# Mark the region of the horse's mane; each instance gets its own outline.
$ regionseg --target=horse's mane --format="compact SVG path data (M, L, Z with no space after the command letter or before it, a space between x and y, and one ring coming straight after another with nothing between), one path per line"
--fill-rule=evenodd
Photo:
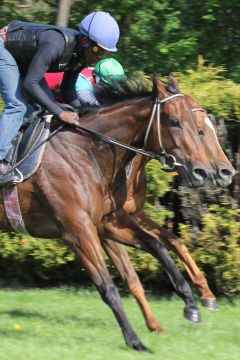
M139 77L130 77L122 81L113 81L110 83L100 82L94 86L94 94L98 101L102 106L106 106L114 104L118 102L137 97L147 96L151 95L151 90L149 90L149 83L146 79Z
M87 103L82 105L78 110L79 115L82 116L99 108L104 106L110 106L114 104L128 99L132 99L137 97L150 96L152 93L151 87L149 83L145 78L139 77L129 77L122 81L113 81L110 83L100 82L94 86L94 94L100 105L99 106L95 105L91 105Z
M87 103L82 105L78 112L80 116L84 115L101 107L110 106L114 104L122 101L139 97L150 96L155 97L152 83L144 77L131 76L131 77L126 78L122 81L113 81L110 83L100 82L94 86L94 94L100 105L91 105ZM168 82L161 80L162 83L165 83L165 89L170 92L174 94L178 92L177 90L169 86Z

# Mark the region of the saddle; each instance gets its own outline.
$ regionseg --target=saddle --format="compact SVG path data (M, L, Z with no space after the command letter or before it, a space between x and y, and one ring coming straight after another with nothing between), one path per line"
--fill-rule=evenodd
M46 113L41 110L33 113L28 121L23 124L13 142L13 146L6 159L11 165L1 169L5 175L16 169L18 170L22 177L21 181L25 180L32 176L39 166L48 140L63 128L64 124L56 127L52 122L52 115ZM0 193L4 207L6 216L10 225L15 232L23 234L28 234L23 218L19 202L17 186L8 186L1 188ZM62 104L61 108L73 110L69 105Z
M30 177L37 169L39 167L50 131L50 127L52 115L45 115L38 113L34 113L28 121L20 128L19 132L13 142L13 146L7 156L7 160L10 164L10 168L7 164L5 168L2 163L2 172L6 174L17 168L22 177L22 181ZM3 187L0 192L0 193L4 207L6 216L10 225L15 232L23 234L28 234L22 215L18 197L17 186L11 186L9 187Z
M7 156L6 160L11 164L11 168L7 168L7 172L11 172L15 167L22 173L23 179L21 180L25 180L31 176L37 169L41 161L42 156L46 145L45 141L49 135L52 115L44 115L42 111L41 112L37 111L38 112L33 113L28 121L23 124L14 140L12 141L13 145Z
M29 119L21 127L16 137L12 142L12 147L6 157L7 162L11 164L11 168L1 169L5 175L12 172L16 167L22 175L22 181L23 181L30 177L36 171L40 164L45 148L48 139L61 129L65 125L56 126L56 124L52 124L52 119L53 115L48 113L38 105L38 109L32 113ZM64 103L58 103L64 111L76 111L73 107Z

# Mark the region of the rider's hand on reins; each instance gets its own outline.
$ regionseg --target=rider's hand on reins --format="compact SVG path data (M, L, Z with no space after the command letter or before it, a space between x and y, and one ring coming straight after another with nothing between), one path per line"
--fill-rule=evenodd
M61 120L67 123L74 124L78 125L79 123L79 117L77 113L76 112L68 111L64 111L62 112L61 112L59 116L60 120Z

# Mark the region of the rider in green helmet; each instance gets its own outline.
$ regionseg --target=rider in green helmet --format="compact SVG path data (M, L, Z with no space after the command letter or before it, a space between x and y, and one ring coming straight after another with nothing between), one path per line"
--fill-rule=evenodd
M76 83L76 89L80 102L83 104L99 105L99 104L93 93L93 89L94 83L98 83L99 81L103 81L109 83L112 81L122 81L125 77L124 71L122 65L118 61L113 58L105 58L98 62L90 75L86 76L87 75L80 74ZM92 83L92 79L94 80Z
M118 61L113 58L105 58L98 62L95 67L93 71L93 74L96 80L96 82L100 81L100 80L105 82L108 83L113 80L114 81L122 81L125 76L124 71L122 66Z

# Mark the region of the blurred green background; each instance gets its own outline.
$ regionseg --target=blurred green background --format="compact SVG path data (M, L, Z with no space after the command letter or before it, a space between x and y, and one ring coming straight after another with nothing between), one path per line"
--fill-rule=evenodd
M68 25L75 28L82 18L91 11L102 10L110 12L119 22L121 33L118 52L114 55L122 64L127 74L137 73L148 76L154 71L164 79L170 71L175 74L179 82L181 90L197 99L213 116L221 144L237 170L239 170L240 73L240 29L239 25L240 3L235 0L228 0L178 1L165 0L161 1L149 0L147 4L139 0L105 1L77 1L71 1ZM239 245L240 241L239 220L239 174L235 176L233 184L226 189L217 189L210 185L203 189L193 191L185 188L180 179L173 174L163 172L158 163L151 161L148 166L147 174L149 185L145 209L152 218L180 235L200 267L206 275L214 292L234 299L239 295L240 287L239 275L240 271L240 258ZM10 282L40 285L75 283L80 284L88 281L87 274L71 252L59 241L36 239L14 235L1 234L0 243L0 268L2 286ZM27 21L55 24L58 18L60 1L0 0L1 16L0 27L15 19ZM148 289L156 288L155 283L167 288L169 284L162 273L160 265L150 256L133 250L129 250L136 269ZM114 277L119 280L110 263L107 262ZM178 265L183 270L177 258Z

